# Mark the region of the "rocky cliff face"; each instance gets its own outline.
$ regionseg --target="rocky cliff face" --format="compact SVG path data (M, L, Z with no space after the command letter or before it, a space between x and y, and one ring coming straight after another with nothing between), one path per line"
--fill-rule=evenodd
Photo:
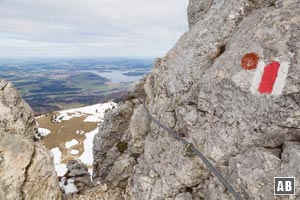
M156 60L152 72L142 81L138 83L134 93L142 97L145 93L147 106L152 114L164 124L177 131L187 140L192 143L227 177L238 192L247 200L243 187L252 199L284 199L284 196L273 196L273 176L296 176L296 191L300 191L299 179L300 165L300 91L300 54L300 0L234 0L230 1L218 0L191 0L188 10L190 30L184 34L173 49L163 58ZM217 179L209 171L196 156L185 157L183 153L183 145L148 119L139 100L134 98L126 101L116 109L107 114L104 122L94 140L94 178L101 184L107 184L110 188L122 190L124 199L174 199L178 200L201 199L229 199L233 198ZM240 65L243 58L251 65L255 65L252 70L246 70ZM246 58L248 53L253 53L260 62Z
M0 79L0 162L0 199L5 200L17 200L21 199L32 200L42 200L40 199L54 200L61 199L61 195L51 153L40 143L32 141L35 133L36 133L36 124L32 110L21 98L16 89L9 82Z

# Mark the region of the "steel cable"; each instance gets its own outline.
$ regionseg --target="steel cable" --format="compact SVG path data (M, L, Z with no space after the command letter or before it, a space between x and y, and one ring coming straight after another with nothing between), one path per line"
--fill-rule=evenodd
M195 153L210 170L219 180L228 190L234 197L237 200L242 200L242 198L240 195L223 176L219 170L215 168L205 156L197 149L192 145L189 147L191 151ZM142 101L138 98L142 103L145 110L148 118L152 121L154 122L160 127L166 131L174 137L180 141L185 145L189 144L180 134L173 130L160 123L157 119L152 116L145 103L145 97L143 101Z

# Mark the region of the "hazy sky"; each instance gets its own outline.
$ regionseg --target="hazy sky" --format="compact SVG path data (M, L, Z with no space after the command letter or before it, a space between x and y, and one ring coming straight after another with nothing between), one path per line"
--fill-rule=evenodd
M0 0L0 57L109 57L113 56L122 57L161 57L174 45L181 34L188 30L186 11L188 0Z

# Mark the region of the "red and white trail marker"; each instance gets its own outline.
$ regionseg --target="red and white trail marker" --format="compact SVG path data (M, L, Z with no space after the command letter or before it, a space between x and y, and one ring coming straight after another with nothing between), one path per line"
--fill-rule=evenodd
M289 63L284 61L282 62L278 61L274 61L266 65L263 61L259 61L255 74L252 80L250 91L254 94L258 94L277 95L281 95L285 85L287 76L288 75Z

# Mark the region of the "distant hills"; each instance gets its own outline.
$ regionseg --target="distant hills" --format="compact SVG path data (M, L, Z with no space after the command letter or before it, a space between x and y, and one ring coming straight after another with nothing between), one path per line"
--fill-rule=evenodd
M113 58L109 59L30 59L0 60L0 77L11 81L20 91L22 96L30 105L37 114L46 113L52 111L65 109L100 103L104 102L111 99L117 99L121 98L133 82L141 78L145 73L149 72L152 66L152 59L128 59Z

